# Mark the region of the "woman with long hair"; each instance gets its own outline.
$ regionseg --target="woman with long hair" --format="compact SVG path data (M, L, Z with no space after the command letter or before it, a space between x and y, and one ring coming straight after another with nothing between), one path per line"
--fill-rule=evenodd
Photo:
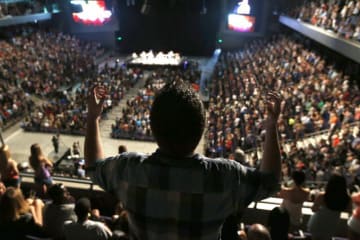
M0 149L0 168L1 180L7 188L8 187L10 186L15 187L19 187L20 183L20 179L19 172L16 161L11 158L11 155L10 150L8 145L2 145Z
M40 225L42 216L38 215L38 211L35 210L36 206L33 204L29 204L28 200L25 200L21 191L20 188L9 187L5 192L0 199L0 226L1 238L8 239L24 239L27 235L40 237L44 236L42 229Z
M310 218L308 222L308 231L312 234L312 240L329 240L335 233L340 217L341 212L346 211L351 211L351 199L348 192L346 183L346 179L342 176L338 174L333 174L330 178L327 184L324 192L319 194L316 198L313 205L312 210L314 213Z
M47 158L44 155L39 144L35 143L36 144L32 144L30 149L31 153L29 160L30 165L33 169L35 173L34 180L35 180L35 184L40 188L40 192L39 193L43 195L47 192L47 190L53 183L50 171L50 169L53 165L53 163Z

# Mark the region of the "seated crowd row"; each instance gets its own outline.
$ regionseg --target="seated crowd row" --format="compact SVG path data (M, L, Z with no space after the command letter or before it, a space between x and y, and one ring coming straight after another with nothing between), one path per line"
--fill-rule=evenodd
M29 1L23 0L25 1L2 1L0 4L0 20L2 19L31 14L40 13L44 12L44 2L46 1L40 0L33 0Z
M34 143L31 147L29 161L35 173L34 182L32 189L21 187L19 173L15 162L11 157L10 151L7 145L2 146L0 150L0 168L1 172L0 191L0 227L1 237L8 239L28 239L35 237L58 239L77 239L81 238L92 239L128 239L130 230L126 212L122 207L120 202L113 205L113 209L108 205L99 203L94 199L79 196L76 200L63 184L55 183L52 179L49 170L53 164L43 154L39 145ZM283 186L276 195L283 199L281 205L269 213L267 225L269 231L264 227L269 236L265 239L281 240L286 239L299 239L299 232L306 231L309 239L329 239L335 235L341 212L349 212L348 227L350 240L357 239L360 235L360 194L359 189L352 191L353 195L350 195L346 176L336 168L329 174L326 185L314 192L304 186L308 180L305 171L299 167L286 174L290 175L287 186ZM302 211L304 201L313 201L312 208L313 213L306 223ZM239 229L239 239L257 239L252 237L252 226L247 229ZM92 208L92 203L100 208L106 208L110 215L102 216L98 208ZM122 146L118 149L126 152L126 147ZM241 219L246 223L247 219Z
M360 42L360 1L356 0L340 1L332 0L322 1L318 0L316 1L307 1L300 7L296 9L291 11L291 15L312 24L334 32L347 39L352 39Z
M117 105L124 95L142 76L142 71L138 69L126 68L117 64L110 66L106 64L101 68L95 64L95 59L103 54L104 50L99 44L82 42L74 37L62 33L44 32L29 26L15 29L16 34L8 40L0 41L0 77L1 81L0 92L0 126L5 126L25 115L26 117L22 125L26 131L58 132L74 134L84 134L84 120L86 116L86 99L88 87L96 82L109 86L110 99L105 104L105 109L108 110ZM33 96L41 98L40 105L34 105Z
M112 138L124 138L142 140L154 140L150 128L150 109L156 92L164 86L168 79L182 79L192 84L195 89L198 89L198 82L200 78L200 72L196 63L185 69L176 69L162 68L152 71L145 83L145 87L138 90L138 95L128 100L127 99L126 107L122 111L122 116L116 119L115 123L112 127Z
M243 51L235 52L226 52L222 54L216 66L212 81L209 86L210 96L208 111L208 127L206 141L206 155L214 157L226 157L238 147L247 150L260 147L264 137L264 119L266 119L266 101L264 93L271 89L282 94L282 106L284 110L279 118L279 131L282 141L292 140L297 141L310 134L324 130L329 130L333 133L343 125L355 122L360 120L360 92L355 80L353 83L347 75L338 70L332 65L327 64L319 55L286 36L276 36L269 40L260 40L248 44Z

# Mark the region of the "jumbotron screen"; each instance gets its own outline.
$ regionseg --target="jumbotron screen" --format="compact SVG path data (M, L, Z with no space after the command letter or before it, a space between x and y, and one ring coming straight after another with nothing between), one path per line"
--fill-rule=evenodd
M104 32L113 31L118 31L118 21L116 15L112 10L112 7L107 4L110 1L100 0L68 0L69 7L69 11L66 16L70 18L70 26L71 32L76 33Z
M229 15L228 13L227 18L227 29L237 32L254 32L258 31L260 19L262 14L260 13L262 12L263 0L228 0L227 3Z
M239 32L254 32L255 28L255 24L256 18L252 16L249 16L237 14L229 14L228 17L228 29Z
M112 13L111 11L106 9L106 5L105 1L101 0L72 0L71 3L72 4L74 8L78 8L78 11L72 13L72 17L75 22L78 23L91 26L103 26L103 25L111 20Z

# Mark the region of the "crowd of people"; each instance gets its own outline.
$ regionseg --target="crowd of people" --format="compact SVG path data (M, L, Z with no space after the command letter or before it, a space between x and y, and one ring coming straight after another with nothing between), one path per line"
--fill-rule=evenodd
M116 64L111 66L107 64L101 68L95 64L95 59L102 55L104 51L100 44L91 42L83 42L72 36L61 33L40 31L32 27L24 27L17 30L16 34L9 39L0 41L0 77L3 81L0 87L0 122L5 126L13 119L27 115L22 125L25 130L47 132L58 132L72 134L84 134L86 110L86 100L88 92L88 88L96 82L109 86L109 93L110 97L106 102L104 108L108 110L117 105L128 89L134 86L138 79L142 77L142 73L140 69L125 68ZM32 96L36 96L41 100L39 104L34 104ZM105 116L107 111L103 111Z
M154 141L150 126L150 109L156 92L163 87L168 80L177 78L185 80L194 85L194 88L198 89L198 85L200 78L200 73L197 62L192 62L188 68L184 69L179 69L161 68L152 71L145 83L145 87L138 90L138 94L126 102L126 108L122 109L122 113L121 117L117 118L115 122L112 126L112 131L111 136L114 138L121 138Z
M137 69L128 69L120 67L121 66L110 67L106 65L100 72L94 74L95 82L92 78L87 78L83 80L75 87L56 94L46 101L41 105L37 106L25 120L23 124L24 129L31 131L54 132L83 135L84 133L86 120L86 102L88 94L88 89L96 82L109 87L109 98L104 104L104 108L103 117L106 118L106 114L115 106L117 106L124 95L142 76L141 70Z
M5 239L21 239L48 238L61 240L68 239L68 240L82 238L98 240L113 239L124 240L128 239L128 225L127 214L120 205L114 207L112 216L106 217L100 215L100 211L92 206L91 199L87 197L79 197L76 200L62 183L54 184L49 188L48 193L45 198L39 198L33 195L24 194L20 188L10 187L5 188L0 181L0 227L1 237Z
M96 71L94 63L94 57L98 56L103 51L99 44L91 43L84 43L71 36L60 33L45 32L37 30L31 26L15 28L17 33L9 39L0 41L0 78L1 80L0 97L1 106L0 113L2 125L6 125L13 120L33 112L35 105L31 95L34 95L44 99L51 98L57 99L56 93L64 86L68 86L77 82L86 77L92 76L92 73Z
M253 42L247 45L242 52L224 52L216 66L213 78L210 85L210 93L208 127L206 141L206 156L222 156L226 157L238 147L245 151L251 149L260 147L265 133L263 123L266 113L265 109L266 101L264 94L269 89L280 92L283 98L282 103L283 111L279 119L279 131L282 141L289 140L296 141L309 134L328 129L332 132L341 127L341 125L360 120L360 97L358 85L332 65L328 64L316 53L303 47L303 45L285 36L276 36L269 40L262 40Z
M10 17L26 15L31 14L40 13L44 12L44 5L45 1L43 0L32 0L30 1L17 1L13 2L11 1L7 1L0 3L0 20L6 18L10 18Z
M352 39L360 42L360 0L350 0L344 1L330 0L322 1L318 0L316 1L304 1L303 5L295 10L292 10L292 14L295 17L312 24L334 32L347 39Z
M222 53L215 68L213 78L209 83L210 98L209 102L206 141L206 155L210 157L224 157L238 161L244 165L258 168L260 159L256 153L249 162L242 151L257 148L264 144L266 131L264 122L268 117L266 93L271 89L281 94L281 113L277 121L280 139L283 143L289 141L290 148L280 148L282 180L284 186L278 194L284 200L279 209L273 209L271 217L284 217L284 235L288 238L289 231L299 230L302 223L301 208L304 201L313 201L312 214L305 230L309 231L314 239L324 239L333 236L342 211L352 212L351 203L357 205L348 222L350 234L359 238L360 215L359 211L360 161L360 91L356 83L333 66L328 64L315 52L286 36L276 36L268 40L258 40L248 44L242 51ZM122 99L126 92L144 75L141 69L115 65L98 69L92 56L100 50L98 45L83 43L69 35L40 32L34 32L13 38L9 41L0 41L0 96L0 120L4 124L24 113L29 113L22 124L26 130L63 132L77 134L84 134L88 111L86 104L90 87L95 83L108 89L109 98L105 100L102 109L103 116ZM21 179L16 162L11 156L9 146L3 145L0 149L0 231L5 238L23 238L27 235L35 237L51 237L55 239L74 239L85 236L89 239L127 239L129 230L126 211L119 204L112 218L105 221L96 209L92 209L90 200L86 198L75 199L62 184L55 184L51 176L52 162L45 157L39 144L32 144L30 151L29 162L34 171L34 182L36 194L23 194L20 188ZM171 79L189 81L197 91L200 72L195 63L194 67L183 69L161 68L151 71L144 88L139 89L137 96L127 101L126 106L112 128L112 137L145 140L153 140L150 119L151 108L157 92ZM269 218L269 231L263 226L251 226L247 233L247 240L255 239L254 232L260 229L270 239L279 239L278 219L272 222ZM329 129L328 138L305 146L298 145L305 135ZM303 185L307 181L325 182L321 189L307 189ZM34 106L29 94L34 94L42 99L42 104ZM358 4L349 0L346 5L353 13ZM329 225L324 225L322 217L330 215L326 220ZM127 151L125 146L121 146L119 152ZM355 193L351 198L347 191Z

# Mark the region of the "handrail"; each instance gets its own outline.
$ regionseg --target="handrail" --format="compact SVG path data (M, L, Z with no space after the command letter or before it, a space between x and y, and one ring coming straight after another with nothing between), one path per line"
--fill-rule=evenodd
M329 133L330 129L326 129L324 130L323 130L311 133L305 134L305 136L301 139L297 141L301 141L308 140L308 139L323 135L327 133ZM252 148L244 151L246 155L254 152L257 151L258 151L262 148L260 147L256 147L258 148ZM357 125L360 124L360 121L353 121L355 122L345 124L348 125L346 126L353 128ZM293 142L295 140L288 139L283 142L286 144Z
M73 183L73 184L77 184L79 188L85 188L80 186L87 186L89 190L94 190L94 186L95 184L89 179L83 179L67 177L56 176L52 176L52 178L55 182L58 181L64 183L65 185ZM30 172L21 172L20 175L23 178L34 178L34 173Z

